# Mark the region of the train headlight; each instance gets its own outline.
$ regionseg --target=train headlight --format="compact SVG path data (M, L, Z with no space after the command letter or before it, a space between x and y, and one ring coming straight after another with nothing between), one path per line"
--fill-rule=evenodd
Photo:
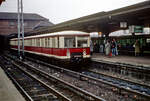
M83 50L83 56L87 55L86 54L86 50L84 48Z

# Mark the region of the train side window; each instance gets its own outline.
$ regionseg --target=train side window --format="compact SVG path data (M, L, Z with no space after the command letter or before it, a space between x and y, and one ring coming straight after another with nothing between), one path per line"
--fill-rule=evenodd
M39 46L44 47L45 47L45 43L44 38L41 38L40 41L41 45Z
M28 46L30 46L30 42L31 42L29 38L28 40Z
M14 43L16 42L12 40L10 41L10 45L16 45Z
M55 48L58 48L58 39L59 38L55 37Z
M49 49L50 45L50 38L47 38L47 46Z
M57 48L59 48L60 47L59 42L59 37L57 37Z
M36 40L37 41L35 38L35 46L37 46Z
M28 38L27 42L28 40L28 46L30 46L29 43L30 45L30 40Z
M29 40L29 46L33 45L32 44L32 40L30 38Z
M36 47L36 39L34 39L34 47Z
M27 40L27 47L29 43L28 39L27 38L26 42Z
M18 41L15 41L15 45L18 45Z
M39 38L39 47L41 47L41 38Z
M14 42L16 41L11 40L10 43L10 45L15 45Z
M12 39L9 43L11 44L9 45L13 45L12 41L13 43Z
M15 41L12 41L12 45L15 45Z
M19 40L15 41L15 45L18 45L18 41Z
M45 38L42 38L42 47L45 47Z
M55 37L53 37L52 40L52 48L55 48Z
M32 43L31 41L31 46L34 46L34 39L31 39Z
M11 45L13 45L13 41L11 39L10 44Z
M45 46L47 49L48 45L48 38L45 38Z
M35 48L36 44L34 43L36 43L34 38L33 40L33 45Z
M19 44L17 42L19 41L15 41L14 44L17 45Z
M43 38L42 41L42 47L45 47L45 38Z
M34 46L34 39L30 39L32 40L31 46Z
M77 37L77 47L88 47L88 37Z
M10 40L9 44L12 45L13 45L12 42L12 40Z
M42 47L42 38L40 38L40 46L38 47Z
M39 47L40 47L40 39L36 39L36 46Z
M26 46L28 46L28 40L26 38Z
M40 37L38 40L38 47L40 47Z
M47 48L49 47L49 38L46 38L46 39L45 43Z
M29 39L29 46L32 46L32 39Z
M59 48L64 48L64 37L59 37Z
M20 46L22 46L22 38L20 41Z
M37 37L35 40L35 45L37 48Z
M64 46L68 48L74 48L75 46L75 37L65 37L64 39L64 43L65 45Z
M49 38L49 47L52 48L52 38Z
M37 46L35 44L35 39L33 39L33 46Z
M88 37L88 47L90 47L90 37Z
M26 46L26 40L24 40L24 46Z
M26 38L26 46L28 46L28 40Z
M27 45L27 38L25 41L26 47Z

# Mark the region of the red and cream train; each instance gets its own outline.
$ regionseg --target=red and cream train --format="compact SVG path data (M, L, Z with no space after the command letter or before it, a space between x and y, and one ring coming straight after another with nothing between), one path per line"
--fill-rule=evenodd
M24 38L24 51L30 53L45 56L51 58L61 60L63 61L76 62L74 63L78 62L85 61L90 59L90 38L89 33L77 31L61 31L63 32L59 32L44 34L40 35L30 36ZM10 43L11 49L16 50L18 49L18 39L16 38L14 38L10 40ZM20 43L22 43L21 41Z

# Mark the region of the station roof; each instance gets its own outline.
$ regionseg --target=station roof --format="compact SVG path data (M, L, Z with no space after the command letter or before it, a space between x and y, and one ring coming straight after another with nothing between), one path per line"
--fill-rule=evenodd
M105 34L109 34L109 33L120 29L120 22L127 22L127 25L142 25L146 22L150 24L150 1L148 0L134 5L133 5L121 8L106 12L101 12L94 14L86 16L76 19L65 22L58 24L57 24L53 26L47 27L43 29L39 29L35 31L31 32L31 34L38 33L47 32L51 32L67 30L76 30L88 32L101 32Z

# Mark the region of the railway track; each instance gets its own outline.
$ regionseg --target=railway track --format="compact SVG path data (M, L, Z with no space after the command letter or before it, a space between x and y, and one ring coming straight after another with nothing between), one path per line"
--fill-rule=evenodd
M89 83L96 85L100 87L101 85L101 89L103 86L104 88L100 90L104 91L105 89L107 93L107 90L110 90L108 91L110 94L106 94L107 96L104 96L104 94L102 94L102 91L99 95L95 94L95 95L105 98L109 101L113 101L115 98L112 100L113 99L108 99L106 98L108 97L112 98L110 97L111 93L109 92L115 93L117 95L121 95L119 96L112 95L115 97L119 99L119 100L121 99L125 99L129 101L135 100L139 101L143 100L141 101L149 101L150 97L147 93L139 92L139 91L135 89L131 89L128 87L124 87L120 85L116 85L116 83L108 82L108 80L104 80L90 76L88 74L88 76L83 74L74 72L66 69L51 65L40 61L36 61L39 65L39 63L44 65L49 67L47 67L43 67L45 68L43 69L42 70L43 66L37 65L35 66L39 68L39 69L54 75L57 76L59 75L59 78L63 79L64 79L65 76L62 77L64 78L61 78L62 75L60 74L64 73L72 77L78 78L83 81L85 82L86 81ZM30 64L34 64L32 63L26 62L26 65ZM50 69L49 66L50 67L54 69L52 70ZM84 89L83 86L82 89ZM78 86L80 85L75 85ZM80 86L81 88L81 85Z
M19 90L23 95L27 101L72 101L55 90L45 83L39 79L37 78L33 75L26 71L25 71L18 66L16 65L1 57L1 60L3 60L3 62L1 62L1 65L4 70L9 77L17 87Z
M32 66L26 65L28 64L23 63L20 61L14 61L16 62L12 64L16 66L23 71L25 70L26 72L30 73L36 77L36 78L40 78L41 81L46 82L46 84L54 88L59 92L61 92L61 94L66 96L69 100L70 98L70 101L105 101L105 100L90 93L84 90L74 86L68 83L53 76L48 74L49 73L44 72L39 69L36 68ZM54 82L53 83L53 84L50 83Z
M129 77L135 79L137 79L141 81L146 82L150 84L150 68L149 66L139 65L135 65L123 63L113 62L98 60L92 59L92 67L93 67L105 72L109 72L120 75L125 77Z
M150 86L138 83L131 81L116 77L108 75L103 73L97 72L90 70L86 70L82 71L83 74L99 79L104 80L113 84L115 84L122 87L130 89L135 90L142 93L147 95L148 97L150 94Z

